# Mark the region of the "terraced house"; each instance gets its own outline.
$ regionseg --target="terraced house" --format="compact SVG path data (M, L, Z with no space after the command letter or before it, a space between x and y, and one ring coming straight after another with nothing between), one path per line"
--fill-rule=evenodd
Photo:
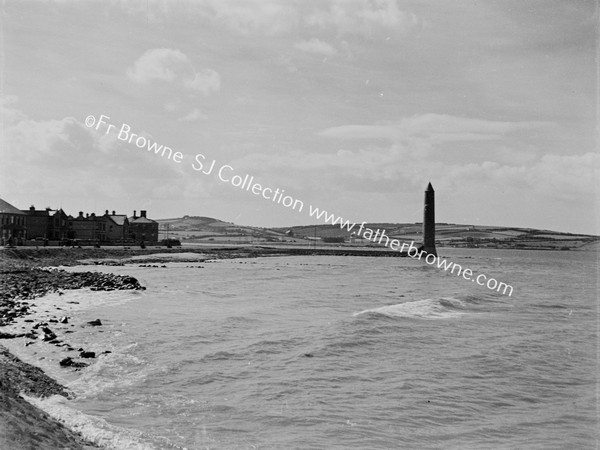
M50 246L75 240L85 244L113 244L154 243L158 241L158 233L159 227L157 222L148 218L145 210L140 211L140 217L135 210L132 217L122 214L110 213L107 209L103 215L98 215L81 211L74 217L66 214L62 209L54 210L47 208L43 210L36 210L33 205L27 210L20 210L0 198L0 245L20 245L34 241L42 241L46 244L51 241Z

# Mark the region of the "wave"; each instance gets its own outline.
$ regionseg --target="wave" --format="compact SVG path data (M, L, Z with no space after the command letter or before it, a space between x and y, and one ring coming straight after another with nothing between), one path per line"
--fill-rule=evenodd
M70 429L79 433L88 440L107 449L153 450L157 447L147 441L141 432L129 430L109 424L104 419L89 416L68 406L68 400L61 396L55 395L44 399L32 397L22 394L20 395L30 403L42 410L63 424ZM169 443L165 442L161 448L179 448Z
M102 394L104 391L116 389L125 389L135 385L141 384L151 373L155 368L142 359L133 355L129 351L136 348L139 344L133 343L118 351L113 350L113 353L99 356L92 365L86 368L78 378L68 383L67 387L76 393L77 398L87 399L96 397Z
M437 299L427 299L412 301L370 309L359 312L353 314L353 316L368 315L380 315L392 318L410 318L433 319L444 319L457 318L465 314L467 306L466 302L462 300L454 298L439 298Z

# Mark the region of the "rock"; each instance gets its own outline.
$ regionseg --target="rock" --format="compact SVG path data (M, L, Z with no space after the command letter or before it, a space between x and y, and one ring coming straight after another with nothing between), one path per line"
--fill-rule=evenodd
M47 327L43 327L42 330L43 334L39 337L44 341L51 341L57 338L56 334L50 329Z
M86 322L89 324L87 325L96 326L101 326L102 324L101 320L99 319L97 319L92 321Z
M68 319L65 315L64 317L60 318L59 322L63 324L67 324L68 323Z
M73 363L73 361L71 357L66 357L59 362L60 366L64 367L71 366Z
M95 352L87 351L83 351L80 353L80 357L85 358L95 358Z
M78 368L87 367L87 364L82 362L74 361L71 357L67 357L63 359L59 362L59 363L61 367L73 367Z
M0 339L12 339L24 336L23 334L16 334L0 332Z

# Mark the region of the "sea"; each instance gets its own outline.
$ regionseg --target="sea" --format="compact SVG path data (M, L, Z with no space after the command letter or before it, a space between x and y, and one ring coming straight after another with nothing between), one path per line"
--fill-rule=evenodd
M513 286L512 295L505 295L411 258L328 256L286 256L146 264L135 262L121 266L80 266L67 270L92 270L132 275L148 288L144 291L70 291L37 299L37 316L67 315L69 324L51 324L63 340L98 355L90 366L78 371L58 367L58 361L69 352L41 342L14 350L25 359L36 364L75 392L75 398L29 399L68 425L106 448L125 449L595 449L599 447L598 393L599 367L598 253L594 251L540 251L480 249L439 249L440 254L463 267ZM100 319L103 326L91 327L85 322Z

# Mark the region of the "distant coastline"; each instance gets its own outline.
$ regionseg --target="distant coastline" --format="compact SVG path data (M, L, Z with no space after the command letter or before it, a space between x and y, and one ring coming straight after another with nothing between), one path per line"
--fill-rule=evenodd
M262 246L320 246L354 248L382 248L336 225L299 225L277 228L265 228L240 225L208 217L194 216L185 216L181 218L158 219L160 237L178 239L182 244L231 245L240 244ZM436 227L436 247L544 250L581 250L600 242L600 236L524 228L493 226L481 226L443 223L437 222ZM422 223L368 223L364 225L372 229L385 229L387 235L403 242L422 242Z

